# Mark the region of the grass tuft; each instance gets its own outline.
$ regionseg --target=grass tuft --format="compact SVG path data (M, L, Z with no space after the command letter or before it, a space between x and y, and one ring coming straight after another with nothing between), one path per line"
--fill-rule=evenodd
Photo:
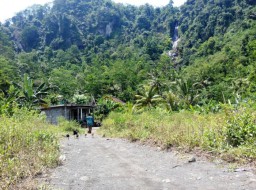
M184 111L177 113L169 113L160 109L154 109L139 114L128 112L124 113L116 112L111 113L104 121L100 133L112 137L126 138L132 141L152 141L159 146L166 148L174 147L185 150L200 149L220 156L224 159L230 161L240 161L242 162L255 161L256 155L255 142L256 144L256 137L255 133L252 133L255 125L255 114L250 114L250 118L247 111L244 118L244 109L238 110L233 113L234 110L229 110L228 114L224 112L215 114L211 113L207 114L201 114L189 111ZM233 146L231 139L236 140L240 139L239 134L243 134L240 146ZM245 118L247 119L243 122L240 120Z
M34 111L28 111L25 109L15 111L12 117L4 116L5 115L0 116L0 185L1 189L27 189L25 187L20 186L24 181L33 180L35 176L39 175L48 168L57 166L59 163L59 138L63 132L69 130L68 125L72 129L78 127L74 123L63 120L60 126L54 126L47 123L44 115L41 115Z

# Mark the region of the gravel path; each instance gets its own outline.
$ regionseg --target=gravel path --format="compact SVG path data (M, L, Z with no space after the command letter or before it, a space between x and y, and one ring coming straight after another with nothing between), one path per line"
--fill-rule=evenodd
M243 169L236 172L229 172L226 168L201 160L197 158L196 162L189 163L187 158L182 158L171 152L161 151L159 149L128 142L120 139L109 139L100 137L96 135L94 137L90 136L86 137L82 136L77 139L72 136L69 140L65 139L62 143L62 152L64 159L63 165L57 168L51 173L50 184L54 189L73 190L151 190L162 190L168 189L172 190L187 189L191 190L195 189L212 190L226 189L230 190L237 189L256 189L256 176L252 171L248 170L244 171Z

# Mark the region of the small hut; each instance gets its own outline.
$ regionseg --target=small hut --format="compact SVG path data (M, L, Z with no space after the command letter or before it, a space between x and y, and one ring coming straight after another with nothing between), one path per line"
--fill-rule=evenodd
M58 123L58 119L59 117L63 117L68 120L82 121L85 117L87 115L90 113L93 113L93 111L95 107L94 105L87 105L69 104L62 104L64 105L60 105L50 106L45 108L41 108L41 111L45 113L49 122L53 124L57 124Z

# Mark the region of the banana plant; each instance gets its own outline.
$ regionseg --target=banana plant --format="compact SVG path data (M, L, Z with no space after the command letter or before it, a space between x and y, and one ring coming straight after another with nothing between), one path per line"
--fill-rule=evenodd
M42 104L47 104L43 99L44 97L48 95L48 91L52 88L49 87L46 87L46 85L47 84L43 83L36 88L34 88L34 84L32 79L26 74L24 75L23 84L21 85L16 84L16 85L20 90L20 96L18 97L18 101L20 106L27 107L28 109L32 109L37 106L44 105Z
M18 92L12 84L7 92L8 93L0 93L0 115L4 114L8 115L12 115L13 111L14 108L16 104L16 100L18 96L19 90Z

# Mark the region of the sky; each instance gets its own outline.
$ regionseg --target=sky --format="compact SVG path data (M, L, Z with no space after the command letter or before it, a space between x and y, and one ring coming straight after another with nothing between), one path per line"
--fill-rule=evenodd
M123 3L127 3L135 5L142 5L148 3L156 7L160 6L164 6L168 4L169 2L169 0L113 0L114 2ZM179 6L183 4L186 0L173 0L174 4L174 6Z
M4 22L4 20L5 20L12 17L13 16L18 12L21 11L34 4L41 4L43 5L48 2L50 2L53 0L0 0L0 22ZM163 6L169 3L169 0L113 0L114 2L123 3L127 3L135 5L141 5L147 3L148 3L154 6ZM183 4L186 0L173 0L174 4L174 6L179 6Z

